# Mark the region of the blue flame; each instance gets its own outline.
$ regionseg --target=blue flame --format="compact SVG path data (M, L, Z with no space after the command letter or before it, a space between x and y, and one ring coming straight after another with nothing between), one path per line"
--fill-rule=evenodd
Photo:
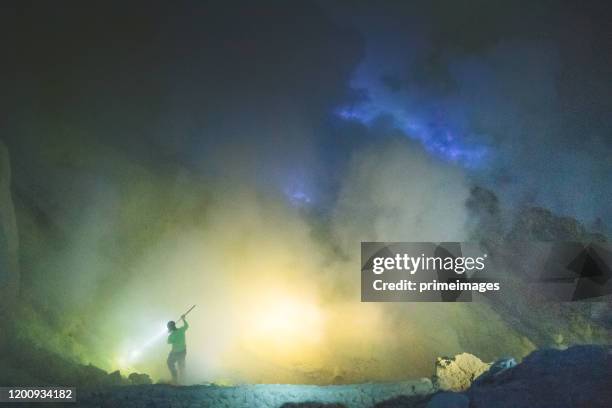
M335 115L343 120L357 122L369 127L374 126L379 118L385 118L387 123L391 121L392 126L410 138L421 143L427 152L443 160L455 163L467 168L479 168L485 164L490 154L490 149L480 141L489 140L483 135L473 133L468 118L469 107L465 107L448 95L436 93L414 81L403 82L397 78L398 86L389 88L385 69L392 69L399 72L409 71L408 67L400 64L388 55L384 55L372 49L353 74L349 85L360 99L350 105L337 107Z
M489 153L489 149L483 145L465 143L466 136L460 131L455 130L448 124L439 120L435 121L420 120L416 117L410 115L395 107L379 106L371 102L366 103L348 107L344 106L337 109L334 113L344 120L357 122L367 126L372 126L377 118L384 116L390 117L393 122L393 126L403 132L406 136L419 141L429 153L444 160L459 164L468 168L476 168L481 166L485 161Z

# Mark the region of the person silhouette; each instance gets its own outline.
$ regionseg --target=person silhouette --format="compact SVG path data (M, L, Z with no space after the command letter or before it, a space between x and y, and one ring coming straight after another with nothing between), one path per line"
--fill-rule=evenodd
M185 367L186 351L186 344L185 333L189 326L189 325L185 319L185 315L182 315L180 319L183 323L182 327L177 327L175 321L170 321L167 323L168 333L167 343L171 345L171 349L168 355L167 364L172 377L172 383L178 385L183 380Z

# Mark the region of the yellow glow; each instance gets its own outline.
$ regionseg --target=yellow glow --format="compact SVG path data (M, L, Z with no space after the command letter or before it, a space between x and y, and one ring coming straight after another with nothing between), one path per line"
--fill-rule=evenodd
M321 316L320 312L313 304L303 303L296 299L286 298L280 298L278 299L268 300L253 312L253 328L256 335L263 336L269 336L273 334L276 339L282 341L316 341L320 338L321 324Z
M123 368L127 367L127 363L125 359L121 357L119 357L116 362L116 364L119 368Z
M134 366L143 356L153 346L161 340L167 333L167 329L164 327L144 342L137 348L135 348L128 352L123 354L119 357L115 359L113 363L113 367L122 370L132 370Z
M310 347L316 346L321 340L323 336L325 319L323 313L314 300L295 292L289 293L286 289L262 293L260 297L252 300L246 316L243 334L243 342L247 348L260 354L270 354L280 358L286 358L291 355L298 352L302 353Z
M128 372L133 371L133 367L131 363L124 357L119 357L114 360L112 367L113 369L120 370L124 375Z

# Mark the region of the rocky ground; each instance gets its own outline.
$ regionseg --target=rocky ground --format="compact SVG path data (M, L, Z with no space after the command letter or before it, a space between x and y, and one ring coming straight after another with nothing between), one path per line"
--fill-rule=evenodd
M323 386L305 385L271 385L265 384L237 386L233 387L203 386L174 387L165 385L150 385L117 387L106 392L97 392L80 399L80 406L89 407L132 407L136 408L173 407L198 408L202 407L229 408L258 408L318 406L330 406L358 408L367 408L383 401L402 396L425 396L434 392L434 387L428 378L414 381L380 384L338 385ZM304 405L308 401L312 405Z
M475 382L466 393L470 401L470 408L492 407L499 408L574 408L597 408L612 407L612 346L575 346L563 351L551 349L539 350L526 357L523 362L515 367L489 375L486 373Z
M79 396L79 406L109 408L205 407L218 408L343 408L598 408L608 408L612 406L612 346L585 345L572 347L566 350L547 349L535 351L517 366L511 358L492 364L479 362L474 358L464 355L438 361L437 377L432 380L426 379L395 383L323 386L289 385L246 385L233 387L203 386L174 387L163 385L120 386ZM481 372L483 365L490 367L484 374L475 374ZM454 381L446 376L462 377Z

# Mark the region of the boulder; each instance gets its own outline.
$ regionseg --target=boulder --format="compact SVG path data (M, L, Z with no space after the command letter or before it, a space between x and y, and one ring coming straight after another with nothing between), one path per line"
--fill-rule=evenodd
M440 390L449 391L463 391L469 388L473 381L482 374L489 370L491 363L484 363L477 357L468 353L462 353L453 358L443 357L437 359L435 373L434 382Z
M128 377L129 382L134 385L148 385L152 384L152 381L148 374L132 372Z

